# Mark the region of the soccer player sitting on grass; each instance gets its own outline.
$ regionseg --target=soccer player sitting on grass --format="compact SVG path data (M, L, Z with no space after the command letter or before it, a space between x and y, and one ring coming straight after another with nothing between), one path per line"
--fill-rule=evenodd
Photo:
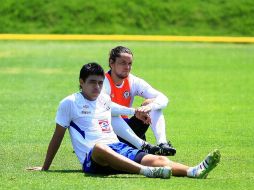
M206 178L209 172L219 163L220 157L220 153L216 150L211 153L198 165L191 167L171 161L166 156L151 155L120 142L112 129L111 122L111 112L118 115L139 112L145 116L147 113L123 106L115 105L111 101L108 95L101 93L104 77L104 72L101 66L96 63L90 63L83 66L80 71L80 85L81 91L73 94L63 99L60 104L56 116L56 128L52 138L49 144L45 160L42 167L34 167L27 169L32 171L40 170L44 171L48 170L59 148L67 128L68 128L73 146L76 154L82 166L85 173L98 173L107 174L124 172L143 175L148 177L159 178L170 178L171 175L178 176L186 176L196 178Z
M127 107L131 107L135 97L138 96L145 99L140 109L150 111L151 123L151 128L156 139L157 145L152 145L146 142L146 132L150 126L150 122L144 122L134 115L133 117L129 118L127 116L117 117L112 117L112 126L120 141L128 144L132 146L133 145L137 148L143 150L148 153L158 155L171 156L175 155L176 149L172 146L171 142L166 139L166 126L164 116L162 110L168 105L168 98L162 93L155 89L144 80L134 75L130 74L133 62L133 54L129 48L121 46L117 46L110 51L109 56L109 64L110 70L106 73L106 77L104 81L104 88L106 93L110 96L112 101L116 103Z

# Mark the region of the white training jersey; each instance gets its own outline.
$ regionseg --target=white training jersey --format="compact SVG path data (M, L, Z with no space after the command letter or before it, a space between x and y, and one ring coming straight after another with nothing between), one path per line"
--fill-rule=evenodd
M119 141L112 128L111 123L111 101L109 96L105 94L101 93L98 98L94 101L90 101L84 98L82 94L80 93L75 93L63 99L60 103L56 116L56 123L63 127L68 128L70 135L73 147L78 158L82 165L86 157L86 156L96 143L111 144ZM133 110L128 109L125 113L133 113ZM118 111L120 109L115 109Z
M135 95L136 96L139 96L144 98L147 99L155 98L155 100L151 103L149 104L152 108L154 110L162 109L166 107L168 103L168 98L163 94L157 90L155 89L145 81L142 79L135 76L131 74L129 74L129 79L130 91L131 103L130 101L130 106L131 108L134 100ZM105 77L103 87L104 92L109 95L111 94L111 88L110 83L107 77ZM122 84L121 86L117 86L117 88L120 88L124 85Z

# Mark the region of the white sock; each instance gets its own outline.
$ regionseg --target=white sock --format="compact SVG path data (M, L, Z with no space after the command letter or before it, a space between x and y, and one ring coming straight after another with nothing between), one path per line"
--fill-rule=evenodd
M166 134L166 130L165 119L162 110L152 110L150 114L151 118L151 123L152 121L151 127L157 142L157 144L163 143L167 143Z
M148 176L151 172L152 167L144 166L142 166L140 170L140 174L146 176Z
M187 176L189 177L193 177L191 178L196 177L201 173L201 171L205 170L208 166L206 159L204 160L199 164L193 167L190 167L187 171Z
M142 168L140 170L140 174L141 174L147 177L154 178L162 178L166 179L170 178L172 173L172 169L168 167L152 167L142 166Z
M197 172L197 168L195 167L190 167L187 171L187 176L193 178L195 177Z

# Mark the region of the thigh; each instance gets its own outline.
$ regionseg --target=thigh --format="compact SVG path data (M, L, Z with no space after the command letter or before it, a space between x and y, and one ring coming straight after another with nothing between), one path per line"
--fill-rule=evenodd
M144 152L144 151L131 147L128 145L124 143L120 142L119 143L115 143L108 146L111 148L117 153L137 163L141 164L142 159L147 155L149 154Z
M92 159L92 156L93 148L87 155L85 160L83 164L83 170L85 173L102 174L116 174L121 172L116 170L115 170L108 166L103 166L99 164Z
M103 166L97 163L92 157L93 150L91 150L86 157L86 158L83 165L83 170L85 173L104 174L109 174L124 173L126 172L115 170L108 166ZM133 161L137 162L137 159L139 159L143 158L142 155L136 158L136 157L140 151L140 150L137 149L129 146L126 144L121 142L117 142L119 143L116 143L105 145L106 146L116 153L125 157Z
M125 143L119 142L117 143L109 144L108 146L114 151L119 154L133 161L135 161L135 158L137 154L140 150L137 149L132 147Z

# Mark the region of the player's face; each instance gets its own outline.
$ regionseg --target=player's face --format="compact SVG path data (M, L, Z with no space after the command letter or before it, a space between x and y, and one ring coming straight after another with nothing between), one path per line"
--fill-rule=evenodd
M111 68L111 72L115 74L118 78L123 79L125 79L129 74L131 70L132 64L132 59L133 59L131 54L125 53L121 53L119 58L118 56L115 61L110 63Z
M94 75L90 75L84 82L81 78L80 81L80 85L82 89L82 91L84 95L87 99L92 101L97 99L102 89L103 85L103 80L104 80L103 76Z

